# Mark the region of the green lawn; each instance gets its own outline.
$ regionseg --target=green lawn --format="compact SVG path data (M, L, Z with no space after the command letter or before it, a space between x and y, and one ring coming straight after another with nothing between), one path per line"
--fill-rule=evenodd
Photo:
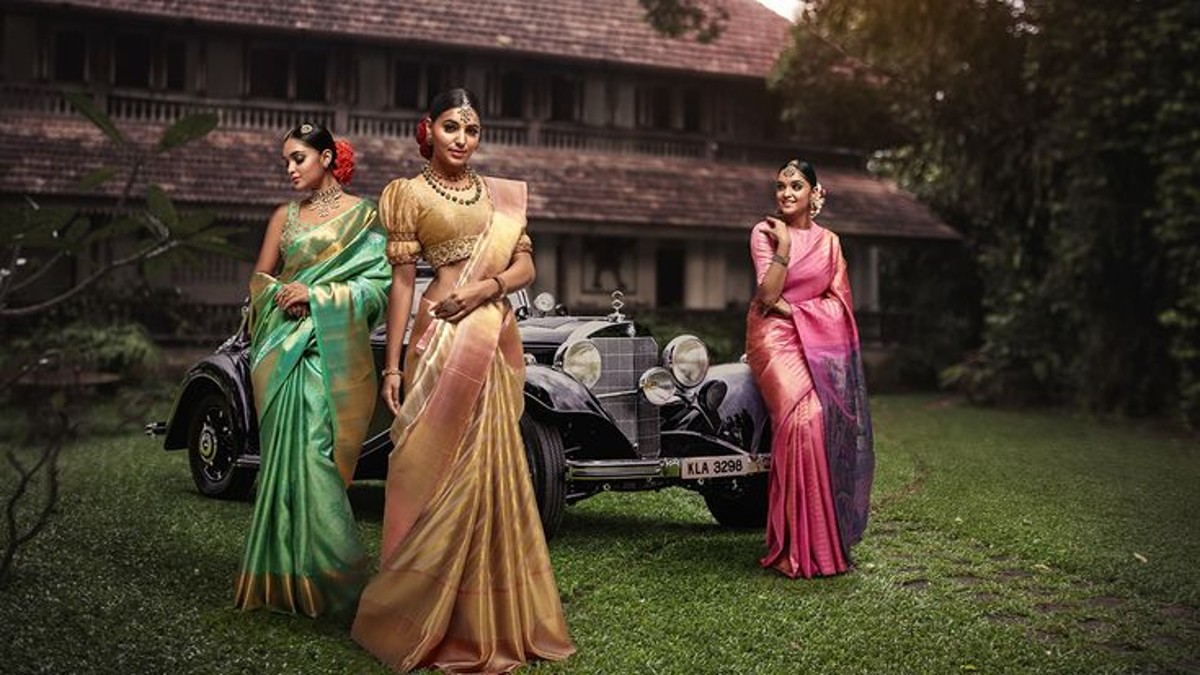
M680 490L634 495L605 495L570 508L551 550L577 654L562 664L541 665L538 672L596 673L1055 672L1200 671L1200 442L1144 424L1100 422L1057 412L1017 412L976 409L930 396L886 396L874 400L878 467L872 523L855 553L858 569L839 578L812 581L790 580L758 568L762 531L726 531L714 524L697 495ZM52 526L22 553L14 580L0 591L0 671L11 673L145 672L150 673L385 673L350 640L344 620L313 620L231 610L232 583L252 506L204 500L193 491L183 454L162 452L149 438L109 432L72 446L63 454L63 500ZM377 546L382 486L368 483L352 489L364 541ZM12 472L0 469L6 493L12 486Z

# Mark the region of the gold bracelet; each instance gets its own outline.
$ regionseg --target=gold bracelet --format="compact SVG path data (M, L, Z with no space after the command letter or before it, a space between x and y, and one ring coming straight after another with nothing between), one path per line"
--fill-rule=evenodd
M494 299L503 299L508 293L507 286L503 280L498 274L490 278L498 284L498 292L491 297Z
M394 375L402 377L403 371L398 368L386 368L381 371L381 376L385 378L390 375Z

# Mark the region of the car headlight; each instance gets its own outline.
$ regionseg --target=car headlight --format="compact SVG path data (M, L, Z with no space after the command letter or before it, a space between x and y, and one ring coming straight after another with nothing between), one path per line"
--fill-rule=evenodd
M551 312L555 307L557 302L555 296L548 292L541 292L533 299L533 304L535 308L544 314Z
M648 401L657 406L665 405L676 393L676 386L674 378L669 371L661 367L654 367L644 372L639 379L639 388Z
M602 369L600 352L594 343L589 340L583 339L561 346L556 355L555 363L559 368L576 379L586 387L592 388L600 378Z
M709 358L706 346L699 338L691 335L681 335L670 341L664 349L663 354L663 364L683 387L694 387L703 382L709 367Z

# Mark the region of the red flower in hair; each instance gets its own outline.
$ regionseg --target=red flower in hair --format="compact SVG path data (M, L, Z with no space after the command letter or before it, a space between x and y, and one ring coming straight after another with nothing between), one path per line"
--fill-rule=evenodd
M335 142L336 154L335 166L332 171L334 177L341 185L348 185L352 179L354 174L355 164L354 166L355 154L351 144L343 139L337 139Z
M418 124L415 130L415 134L421 156L427 159L432 159L433 151L430 135L432 120L426 115Z

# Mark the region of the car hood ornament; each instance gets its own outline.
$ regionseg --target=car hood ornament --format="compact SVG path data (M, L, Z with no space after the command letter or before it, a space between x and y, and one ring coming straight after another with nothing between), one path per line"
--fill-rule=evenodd
M621 313L621 310L625 305L622 299L624 297L622 292L620 290L616 290L611 293L612 301L611 305L613 310L606 318L617 323L625 319L625 315Z

